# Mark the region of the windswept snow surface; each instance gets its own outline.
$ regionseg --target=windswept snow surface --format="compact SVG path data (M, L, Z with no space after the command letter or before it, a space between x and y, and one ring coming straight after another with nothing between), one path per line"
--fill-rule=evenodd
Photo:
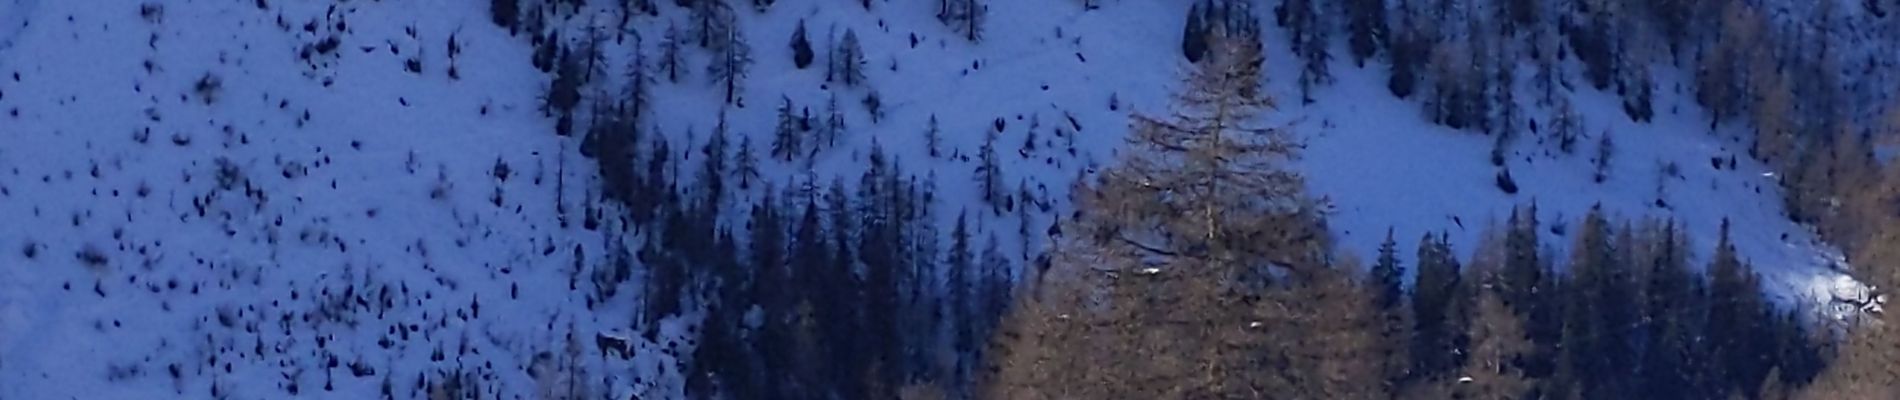
M576 364L615 396L678 397L677 355L691 352L691 317L634 327L638 275L610 299L595 299L590 274L624 241L578 222L600 190L576 137L557 137L538 108L548 77L529 66L530 45L491 24L484 1L318 2L231 0L168 1L154 14L132 0L70 1L0 0L0 228L0 399L211 397L214 392L239 398L372 398L390 380L397 397L419 397L417 383L458 371L484 375L502 397L532 397L557 365ZM1114 160L1131 111L1160 112L1185 65L1177 50L1186 1L1121 1L1087 12L1072 0L992 1L985 41L973 45L936 22L931 2L874 2L875 13L834 1L782 0L766 14L739 7L756 62L743 90L744 106L726 111L732 127L765 155L781 95L820 114L833 92L848 116L849 135L813 163L766 161L762 172L781 187L837 177L854 183L875 141L909 173L935 178L943 227L965 212L1016 255L1043 245L1048 224L1067 215L1070 184ZM1640 125L1625 118L1614 96L1584 88L1573 94L1588 135L1571 156L1532 136L1513 145L1507 162L1522 192L1509 196L1494 188L1489 137L1428 125L1415 102L1389 96L1383 68L1335 63L1336 83L1302 106L1292 84L1298 72L1280 31L1268 29L1270 84L1284 105L1272 119L1292 122L1309 144L1302 168L1313 190L1336 205L1332 223L1342 249L1368 256L1391 228L1408 259L1419 235L1445 230L1467 252L1485 225L1503 220L1510 207L1537 202L1543 221L1573 223L1597 203L1618 216L1672 218L1690 231L1705 262L1722 219L1731 219L1739 248L1790 305L1822 300L1841 276L1839 255L1781 215L1779 193L1764 167L1746 159L1736 126L1712 133L1675 72L1660 73L1656 121ZM653 131L672 136L680 171L694 171L723 100L704 71L708 55L694 48L680 81L656 80ZM991 215L974 190L975 152L999 118L1006 185L1027 187L1050 210ZM610 75L620 76L637 42L653 60L668 19L685 27L685 12L661 0L662 16L634 18L637 36L617 27L609 8L587 9L563 26L604 26ZM825 85L823 52L848 26L863 42L871 85L851 89ZM589 343L597 332L646 331L631 362L605 357ZM811 69L794 69L785 42L802 18L821 57ZM1608 182L1592 182L1595 135L1608 131L1618 144ZM931 115L940 119L948 158L929 157L920 138ZM859 102L871 89L880 93L885 115L874 123ZM458 81L447 76L450 37L461 45ZM302 58L300 50L337 37L336 53ZM1740 154L1739 168L1716 170L1708 160ZM405 72L404 60L419 53L423 72ZM1531 106L1528 115L1546 125L1551 112ZM745 202L762 196L757 187L737 193ZM570 335L583 349L569 358ZM1559 250L1574 239L1551 236ZM1038 146L1022 149L1032 129Z

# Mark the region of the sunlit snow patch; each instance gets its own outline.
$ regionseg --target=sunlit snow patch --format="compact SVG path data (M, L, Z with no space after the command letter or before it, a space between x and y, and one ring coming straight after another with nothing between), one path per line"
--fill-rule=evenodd
M1846 321L1883 313L1887 296L1878 287L1864 283L1845 273L1835 272L1814 274L1806 280L1803 292L1807 296L1796 306L1807 305L1814 306L1819 315L1835 321Z

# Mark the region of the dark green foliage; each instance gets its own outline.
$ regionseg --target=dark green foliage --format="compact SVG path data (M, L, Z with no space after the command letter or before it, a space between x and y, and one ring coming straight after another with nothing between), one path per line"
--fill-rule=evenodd
M794 66L799 69L805 69L813 62L815 54L807 36L804 20L800 19L796 29L793 34L789 45L793 54Z
M1740 259L1730 238L1728 222L1724 220L1720 238L1708 271L1710 283L1708 325L1709 338L1712 355L1713 378L1718 390L1726 391L1735 388L1755 388L1750 382L1759 382L1769 369L1772 361L1772 332L1765 329L1762 320L1769 315L1762 297L1758 278L1744 261Z
M1000 215L1004 210L1008 195L1004 192L1002 171L999 157L996 150L996 141L999 133L994 130L987 130L984 141L979 150L979 163L975 171L975 178L979 187L979 193L983 202L991 207L993 214Z
M1597 90L1608 90L1613 76L1617 75L1617 60L1620 56L1613 47L1616 41L1613 36L1611 17L1605 10L1589 10L1584 12L1584 17L1580 23L1569 27L1568 34L1572 52L1585 65L1584 76Z
M1519 188L1515 180L1511 175L1509 169L1503 169L1496 175L1495 184L1499 190L1508 195L1517 193Z
M1599 139L1597 158L1593 159L1595 167L1594 181L1598 183L1602 183L1609 179L1612 168L1612 158L1615 153L1615 144L1609 132L1605 130Z
M717 217L726 199L726 182L730 159L728 154L729 142L728 124L725 115L722 114L708 142L701 150L703 160L697 182L702 188L697 206L699 212L705 214L708 219Z
M584 141L584 150L590 149L596 160L605 196L631 208L643 203L641 196L646 194L647 184L638 173L638 148L641 138L632 118L621 116L612 116L607 118L596 118Z
M738 186L740 190L748 190L753 186L753 182L761 179L757 156L752 143L751 136L747 135L742 140L735 160L737 170Z
M1186 20L1182 40L1182 51L1185 58L1191 63L1198 63L1205 57L1208 51L1208 32L1202 17L1201 6L1197 3L1191 7Z
M1411 343L1414 378L1443 379L1463 364L1467 310L1464 293L1467 289L1463 282L1460 265L1446 236L1426 234L1419 243L1416 262L1417 270L1412 308L1415 320Z
M663 35L661 46L661 55L658 61L658 67L666 76L669 82L678 82L680 73L684 63L681 52L682 40L676 26L669 24Z
M1374 57L1389 39L1386 5L1383 0L1348 0L1346 7L1349 36L1348 43L1353 55L1355 64L1363 67L1366 59Z
M1289 32L1290 46L1304 62L1299 79L1299 85L1303 102L1309 104L1313 102L1312 94L1321 86L1327 85L1333 80L1328 68L1331 58L1328 48L1330 44L1330 29L1326 23L1324 11L1317 0L1287 0L1282 6L1287 28Z
M519 7L518 0L491 0L490 7L492 21L500 27L507 29L512 33L516 31L519 20Z
M941 151L941 130L936 116L933 114L929 117L924 137L924 142L928 155L932 158L938 158L942 156Z
M864 70L866 62L855 30L847 28L832 56L833 62L837 63L837 73L845 86L854 87L865 83L866 78Z
M793 105L789 97L782 97L782 101L778 110L778 116L773 141L771 145L771 153L774 158L788 162L799 156L805 155L805 141L798 128L798 118L792 114Z
M1397 244L1394 237L1394 231L1389 229L1385 240L1380 246L1377 253L1377 259L1370 272L1376 296L1374 302L1375 306L1382 310L1392 310L1403 304L1404 296L1403 280L1405 273L1397 254Z
M745 81L749 76L750 67L753 61L750 47L745 40L744 36L730 11L726 11L722 14L723 21L719 24L724 27L716 32L719 36L710 41L714 53L712 62L708 66L708 73L711 79L723 89L726 103L743 107L743 100L740 92Z
M1387 85L1389 91L1395 96L1401 98L1410 97L1416 89L1421 65L1426 58L1426 46L1422 44L1416 34L1409 31L1401 31L1396 41L1392 44L1389 55L1391 59L1390 66L1390 75Z
M580 89L583 84L584 67L581 56L575 54L571 52L565 52L561 57L555 77L551 82L546 97L546 109L561 115L570 115L581 99Z
M1569 266L1571 277L1567 286L1568 297L1565 307L1565 343L1562 357L1586 398L1625 398L1633 394L1634 377L1620 366L1634 365L1634 327L1640 316L1635 310L1633 284L1627 257L1631 241L1626 230L1623 235L1617 235L1600 209L1596 209L1583 220Z
M971 42L980 42L983 36L984 26L987 20L987 7L982 0L940 0L940 8L937 17L954 31L961 34Z

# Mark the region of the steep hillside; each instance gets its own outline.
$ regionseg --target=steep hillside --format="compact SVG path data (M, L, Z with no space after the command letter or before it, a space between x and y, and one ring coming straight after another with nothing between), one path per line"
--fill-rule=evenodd
M612 277L615 266L632 266L649 230L629 229L597 214L621 212L605 199L595 160L583 154L581 135L559 136L542 103L553 75L534 69L531 35L497 28L483 2L190 0L165 2L0 0L0 394L0 398L413 397L451 381L510 398L584 387L618 397L675 398L684 384L677 361L693 349L694 313L645 326L635 323L644 274ZM738 23L753 60L731 106L708 72L711 52L687 45L677 81L656 73L669 26L687 29L692 17L668 1L622 27L619 6L595 3L554 17L569 47L586 31L601 37L600 75L585 93L616 93L635 69L652 79L646 132L671 139L674 175L687 185L720 118L760 154L763 185L732 189L734 210L764 198L768 188L822 187L835 177L855 183L875 145L890 155L901 170L937 184L934 217L946 228L967 214L982 236L998 237L1014 266L1032 266L1054 223L1069 215L1070 187L1116 157L1131 113L1164 113L1182 67L1181 38L1187 5L1164 1L1115 1L1091 11L1070 0L992 1L981 41L973 43L935 19L935 1L876 2L869 12L850 1L782 0L763 13L739 4ZM1335 81L1303 105L1294 81L1300 67L1278 28L1267 27L1269 84L1282 104L1277 116L1309 143L1299 167L1334 207L1330 222L1342 250L1367 256L1392 230L1410 255L1414 237L1444 231L1465 247L1516 206L1536 204L1544 221L1575 221L1597 204L1618 215L1676 220L1692 234L1698 260L1707 259L1722 221L1733 221L1735 241L1787 304L1830 304L1835 284L1856 288L1840 257L1806 227L1788 222L1770 169L1749 159L1739 126L1710 132L1707 115L1682 88L1683 72L1659 65L1654 121L1632 122L1614 96L1580 85L1564 92L1581 115L1582 144L1569 154L1537 133L1511 143L1503 158L1517 193L1502 192L1489 157L1494 138L1430 124L1415 101L1391 97L1383 68L1334 61ZM768 157L782 100L822 117L834 99L845 127L836 144L789 161ZM848 30L861 42L867 84L850 86L826 80L831 43ZM1009 210L985 204L978 182L979 148L993 131ZM819 63L799 69L787 42L803 23ZM1549 126L1557 110L1531 102L1531 88L1520 87L1528 124ZM1615 138L1605 180L1595 180L1598 137ZM942 151L933 157L923 137L934 118L942 132ZM583 103L579 125L592 125L597 106ZM723 215L729 226L744 226L745 214ZM606 351L625 334L631 350ZM863 104L875 92L878 116Z
M662 348L641 345L642 363L609 368L593 349L594 332L627 331L630 304L595 304L582 271L610 252L601 233L581 228L576 211L592 187L570 140L549 134L534 97L545 76L527 66L527 48L488 23L485 8L416 3L343 2L335 6L287 1L266 10L249 1L123 2L11 2L0 14L27 24L7 27L0 67L6 71L0 189L6 252L0 278L0 398L281 397L369 398L392 387L398 397L417 397L421 386L461 372L479 375L502 393L533 393L537 380L524 373L570 363L592 365L624 391L672 376ZM460 80L447 77L449 41L460 43ZM424 63L420 73L405 72L403 60L419 53ZM341 43L312 56L309 50L332 37ZM590 349L583 355L565 351L571 340Z

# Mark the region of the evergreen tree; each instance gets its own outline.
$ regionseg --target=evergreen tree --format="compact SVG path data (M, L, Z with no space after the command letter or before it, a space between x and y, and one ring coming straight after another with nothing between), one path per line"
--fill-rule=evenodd
M1186 19L1182 41L1182 49L1184 57L1191 63L1198 63L1203 59L1208 51L1208 38L1209 32L1202 18L1201 3L1194 3L1191 7Z
M1697 359L1706 358L1699 339L1702 328L1695 313L1688 311L1706 307L1701 298L1698 279L1689 266L1685 239L1676 229L1673 222L1659 229L1652 226L1644 239L1651 246L1640 261L1647 264L1643 293L1645 330L1649 339L1641 358L1641 369L1645 372L1641 392L1661 398L1688 398L1697 394L1698 376L1705 369Z
M1486 100L1491 104L1488 108L1492 113L1485 118L1490 121L1490 133L1498 136L1503 148L1516 140L1524 124L1523 110L1516 97L1518 59L1509 48L1510 41L1499 38L1494 45L1489 64L1492 74L1486 84L1491 97Z
M950 384L950 372L941 356L949 336L949 318L943 311L944 293L939 289L945 286L938 273L941 264L939 248L941 239L934 210L934 179L919 180L916 176L910 176L904 186L900 222L906 259L900 261L903 269L898 280L904 291L904 303L901 314L906 318L904 334L906 339L907 372L903 378L907 383L923 381Z
M692 25L690 34L698 43L701 48L717 51L724 45L725 38L732 36L730 30L735 30L733 13L727 0L692 0L689 15Z
M1760 341L1769 333L1761 330L1759 318L1763 316L1763 300L1760 296L1758 279L1738 255L1729 234L1729 222L1724 220L1718 244L1708 270L1710 275L1710 307L1707 328L1717 369L1715 373L1720 385L1717 389L1750 388L1761 381L1770 353Z
M719 279L714 300L706 309L706 319L702 324L699 343L689 364L687 386L689 397L710 399L720 392L739 398L757 388L747 357L751 353L742 336L746 311L753 305L747 298L751 291L748 287L755 281L754 269L739 267L731 234L728 230L718 236L713 266Z
M653 78L647 70L646 54L640 48L641 39L636 35L634 41L635 50L625 72L626 88L621 92L624 99L620 103L625 112L635 118L644 117L649 110L650 100L650 88Z
M1525 329L1534 347L1530 353L1523 355L1521 365L1530 377L1550 378L1557 368L1558 351L1563 334L1562 317L1562 280L1552 268L1553 257L1543 253L1545 249L1541 241L1541 228L1538 207L1533 204L1527 208L1515 209L1508 221L1504 241L1504 268L1498 281L1494 282L1507 305L1526 321ZM1559 379L1540 380L1540 387L1547 389Z
M1401 98L1408 98L1415 90L1422 63L1428 60L1429 42L1420 26L1420 18L1412 0L1400 0L1398 10L1400 22L1390 49L1390 75L1387 85L1389 91L1395 96Z
M1030 128L1025 133L1024 140L1019 149L1019 153L1022 157L1027 158L1036 152L1039 140L1037 132L1038 122L1037 124L1032 117L1032 123Z
M719 214L726 197L726 183L729 158L728 154L729 138L726 116L722 113L708 141L701 150L704 160L701 165L701 172L697 182L704 186L699 202L700 211L709 218L716 218Z
M1388 234L1378 249L1378 258L1371 271L1371 275L1376 294L1375 305L1382 310L1395 309L1403 303L1403 280L1405 272L1397 255L1397 245L1394 238L1392 229L1388 229Z
M1015 198L1017 203L1015 209L1018 221L1018 237L1024 238L1022 245L1019 260L1030 261L1032 253L1036 250L1032 239L1031 233L1035 224L1035 213L1031 208L1036 202L1034 192L1030 191L1026 179L1020 179Z
M1570 303L1565 308L1564 354L1574 382L1585 396L1593 398L1631 396L1631 378L1624 366L1634 366L1633 329L1638 327L1631 279L1625 262L1630 240L1627 232L1620 235L1611 229L1600 208L1595 208L1584 220L1573 253L1570 266L1572 277L1567 295Z
M985 339L976 330L979 316L975 309L977 278L974 255L970 240L972 233L968 226L968 210L960 212L951 234L951 239L945 262L948 279L946 291L947 295L948 313L953 324L952 343L953 370L951 379L953 384L958 386L970 384L975 372L975 356L979 343Z
M1614 143L1609 131L1605 131L1599 136L1598 151L1597 156L1594 160L1595 170L1594 179L1596 183L1601 183L1609 179L1612 163L1611 157L1614 155Z
M751 50L737 24L734 15L728 13L724 15L726 28L720 31L724 35L715 42L713 62L708 66L708 73L714 82L720 84L724 91L726 103L743 106L740 90L748 77L752 59L750 54Z
M1464 311L1460 304L1464 287L1459 263L1452 252L1448 241L1440 236L1428 233L1422 237L1418 247L1417 268L1412 305L1415 322L1411 352L1415 377L1430 380L1441 380L1464 363L1460 356L1464 351L1462 344Z
M800 19L791 39L790 46L793 56L794 66L799 69L805 69L813 62L814 56L814 52L808 38L804 20Z
M1541 23L1541 9L1546 3L1536 0L1504 0L1499 2L1501 16L1499 20L1506 34L1517 32L1520 28L1539 29L1537 25ZM1672 0L1660 0L1664 1L1674 1Z
M1394 239L1393 230L1389 229L1385 240L1378 249L1377 258L1370 272L1372 302L1374 313L1378 318L1380 346L1384 351L1381 384L1386 392L1396 392L1400 383L1405 379L1411 365L1407 351L1407 336L1412 327L1406 325L1408 319L1404 301L1404 267L1398 257L1397 243Z
M924 135L924 141L928 155L932 158L938 158L942 156L941 151L941 132L937 118L934 113L929 117Z
M866 63L858 37L853 29L847 28L841 40L835 49L832 56L838 65L838 72L844 85L848 87L854 87L858 86L866 81L864 69Z
M1324 9L1319 5L1317 0L1287 0L1283 5L1291 41L1291 47L1304 61L1299 81L1303 102L1309 104L1313 102L1312 94L1320 86L1328 84L1332 79L1327 67L1331 60L1328 49L1330 28L1325 24Z
M1567 77L1560 69L1560 46L1556 28L1546 25L1539 25L1532 28L1531 36L1528 40L1531 49L1530 53L1536 68L1533 72L1532 83L1538 94L1538 104L1546 106L1554 106L1559 99L1558 90L1568 86Z
M789 97L782 97L782 101L778 111L777 123L772 144L771 152L773 157L789 163L796 156L805 154L802 135L798 132L797 117L792 114L793 105Z
M812 146L814 154L825 149L835 148L838 142L846 133L847 126L843 111L838 105L837 96L834 92L828 99L826 107L826 117L818 129L819 140L823 142L824 146Z
M1435 47L1429 64L1432 87L1432 96L1426 99L1426 110L1433 122L1458 130L1479 126L1479 122L1474 107L1480 79L1474 72L1481 68L1475 63L1474 42L1459 41L1442 44Z
M1578 1L1582 20L1570 28L1567 33L1573 54L1584 64L1584 77L1598 90L1609 90L1612 78L1618 74L1617 50L1614 46L1617 40L1613 29L1615 8L1618 3L1604 0Z
M736 158L736 171L739 190L750 190L753 181L761 179L757 156L754 151L750 134L742 138Z
M998 134L996 130L986 130L985 139L979 150L979 164L975 171L975 178L979 187L979 193L983 202L990 206L992 213L1001 216L1007 196L1004 192L1002 171L995 146Z
M1577 142L1581 136L1582 125L1581 117L1571 104L1568 96L1558 96L1554 114L1550 123L1550 130L1558 143L1560 151L1566 154L1574 153Z
M605 196L620 202L638 215L646 184L638 173L640 163L638 147L642 139L633 119L623 113L614 113L598 117L584 140L583 149L590 149L593 156L597 158L597 164ZM584 156L590 151L584 151Z
M681 38L676 25L669 24L663 35L661 46L661 55L658 66L666 75L669 82L679 83L680 72L684 63L681 52Z
M1348 14L1349 42L1356 65L1363 67L1366 59L1374 56L1386 43L1389 34L1386 21L1387 17L1386 6L1384 0L1349 0L1346 4Z
M880 334L866 317L871 308L869 286L861 274L857 273L863 265L857 238L861 233L857 210L841 179L834 179L825 192L828 241L834 263L823 267L821 279L828 288L843 288L824 291L822 303L825 307L817 311L818 319L825 322L823 328L827 362L834 367L826 369L828 383L833 390L854 396L869 397L867 385L878 381L868 374L877 358L889 354L881 342L860 340L867 335Z
M828 383L817 366L826 365L830 353L827 329L818 322L842 323L821 315L829 309L834 309L826 295L836 287L829 272L835 268L834 259L826 240L817 199L808 197L803 211L793 236L790 264L795 293L785 315L780 319L786 327L784 340L780 341L784 347L776 350L792 353L777 365L767 362L767 371L791 371L789 382L773 385L782 391L779 398L807 398L821 395L819 391ZM775 333L767 329L768 335Z
M672 156L669 142L664 135L654 134L652 144L648 146L646 177L644 181L647 186L647 192L645 196L648 200L642 209L648 210L646 214L659 216L656 211L663 203L668 203L665 199L672 194L673 181L670 177L676 176L670 168Z
M982 0L940 0L939 19L949 26L952 30L961 34L968 40L972 42L979 42L983 36L983 26L987 18L987 6L983 4Z
M580 89L583 84L582 76L585 72L581 61L581 57L571 52L562 52L555 78L550 82L545 99L545 110L555 113L565 119L571 119L571 115L581 100Z
M901 193L895 186L895 175L881 147L874 140L868 167L861 179L858 197L860 211L856 212L861 234L856 235L857 257L862 266L863 294L862 313L863 335L857 341L861 357L869 358L863 366L873 374L867 378L874 384L866 388L874 398L894 398L894 393L875 393L894 387L908 357L904 340L900 338L899 307L902 303L898 272L905 267L899 264L908 257L903 251L904 232L899 225ZM891 385L877 385L887 382Z

